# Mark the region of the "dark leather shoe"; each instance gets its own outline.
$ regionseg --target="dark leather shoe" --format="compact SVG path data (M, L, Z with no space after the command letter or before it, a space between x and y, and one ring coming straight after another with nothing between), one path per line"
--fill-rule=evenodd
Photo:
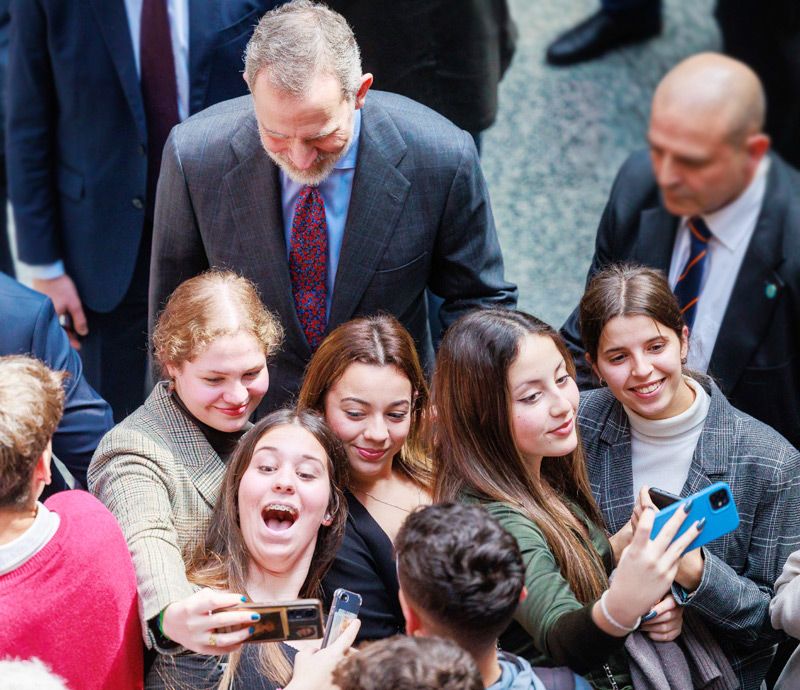
M601 10L560 36L547 48L546 58L548 63L554 65L569 65L593 59L608 51L624 45L645 41L659 34L661 30L661 19L659 15L648 17L621 15L614 15Z

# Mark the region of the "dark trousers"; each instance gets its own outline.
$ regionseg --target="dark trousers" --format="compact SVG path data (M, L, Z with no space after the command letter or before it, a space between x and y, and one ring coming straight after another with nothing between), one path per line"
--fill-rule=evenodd
M112 407L115 422L119 422L143 403L145 396L145 380L148 346L147 333L149 265L152 223L146 221L131 283L121 303L112 312L102 313L85 308L89 333L81 342L80 352L86 379Z
M717 0L716 16L722 35L724 52L750 66L761 79L766 93L767 105L766 132L771 136L773 147L793 166L800 168L800 3L796 0Z

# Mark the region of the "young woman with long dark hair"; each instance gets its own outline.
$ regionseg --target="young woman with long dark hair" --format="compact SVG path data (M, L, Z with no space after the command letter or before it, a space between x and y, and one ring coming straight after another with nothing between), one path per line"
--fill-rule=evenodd
M241 630L225 629L238 623L238 613L209 609L212 592L242 592L242 599L260 603L274 603L321 596L321 580L333 559L342 538L346 516L346 506L336 480L343 463L341 445L319 415L309 411L278 410L257 423L242 440L231 459L204 539L187 561L187 578L198 591L174 605L173 617L186 636L203 635L204 654L159 655L147 678L147 690L192 688L198 690L246 687L255 690L274 690L289 683L297 651L304 648L303 642L238 645L250 633L247 622ZM332 666L343 650L327 649L310 662L298 667L287 689L310 688L320 681L318 666Z
M699 532L696 524L671 545L670 541L686 515L680 510L654 540L649 539L654 513L648 510L641 517L634 538L618 562L613 580L608 582L615 558L590 490L576 428L578 396L573 364L557 332L536 318L517 311L480 310L460 318L446 333L439 351L433 386L433 403L436 414L434 458L435 475L434 496L437 501L463 500L480 502L517 540L525 560L527 596L515 614L516 623L501 639L502 646L541 665L565 665L588 677L595 687L611 690L632 686L624 646L625 638L666 594L676 571L680 552ZM670 616L672 623L669 640L680 632L680 616Z
M744 690L759 689L780 636L770 627L769 606L773 585L790 553L800 546L800 453L774 430L731 406L711 378L690 372L683 366L688 350L688 332L677 301L662 273L650 268L622 265L608 267L593 277L580 303L581 334L589 362L606 387L582 394L578 419L592 488L610 531L632 534L626 523L634 510L633 524L650 501L647 490L653 486L685 497L719 480L730 484L741 520L737 530L685 555L680 560L673 589L677 600L702 620L719 643Z

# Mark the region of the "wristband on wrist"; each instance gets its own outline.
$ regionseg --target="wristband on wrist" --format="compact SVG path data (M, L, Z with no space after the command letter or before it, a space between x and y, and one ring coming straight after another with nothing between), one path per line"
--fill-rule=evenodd
M641 616L636 619L632 627L625 626L619 623L610 613L606 604L605 599L608 594L608 590L604 591L599 600L600 609L607 622L617 629L625 633L629 633L632 632L638 628L641 622Z
M157 618L157 623L158 629L162 637L171 642L171 638L168 637L164 631L163 624L163 619L166 608L160 611Z

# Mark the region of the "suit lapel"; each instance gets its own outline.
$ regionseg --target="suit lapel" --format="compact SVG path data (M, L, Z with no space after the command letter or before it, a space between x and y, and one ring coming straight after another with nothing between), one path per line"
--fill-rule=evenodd
M602 457L600 465L603 479L600 486L600 505L607 522L607 526L611 533L616 533L630 518L634 504L632 469L631 438L627 417L621 404L615 401L600 437L600 445Z
M396 167L406 152L406 145L394 124L377 103L368 96L362 115L362 124L357 163L334 289L328 331L352 317L370 281L391 237L411 185L409 181Z
M123 0L90 0L101 33L107 46L110 57L118 74L127 101L132 112L142 141L146 141L146 125L143 104L128 20Z
M663 270L668 274L678 225L678 219L667 212L660 204L659 206L642 211L636 243L631 254L632 260Z
M218 27L220 23L220 3L209 0L189 0L189 78L190 82L189 97L189 113L193 114L200 111L204 107L206 90L209 74L209 62L213 52L207 49L214 39Z
M232 239L239 247L237 255L241 257L240 269L259 286L263 301L276 311L281 322L287 330L300 334L292 346L302 345L310 356L293 302L283 225L281 192L278 170L265 153L261 145L253 117L248 119L234 135L231 144L240 162L225 175L223 180L236 231Z
M694 452L688 475L681 493L682 497L689 496L719 480L727 471L728 458L733 454L732 443L735 431L729 415L724 415L724 406L728 404L719 390L709 380L699 381L709 393L711 398L708 414Z
M780 190L779 167L780 161L773 158L761 212L740 269L722 322L709 365L709 372L715 379L724 383L726 395L735 388L744 368L761 342L771 321L784 284L779 272L780 265L784 261L782 246L784 220L780 211L786 204L782 201L794 193L794 189L788 192ZM768 285L774 286L776 291L771 298L766 295Z
M160 417L164 425L170 432L170 437L174 443L176 459L184 466L193 484L210 508L214 506L225 472L225 464L213 449L199 428L190 422L172 400L166 384L163 382L158 384L147 403L152 405L156 414Z

